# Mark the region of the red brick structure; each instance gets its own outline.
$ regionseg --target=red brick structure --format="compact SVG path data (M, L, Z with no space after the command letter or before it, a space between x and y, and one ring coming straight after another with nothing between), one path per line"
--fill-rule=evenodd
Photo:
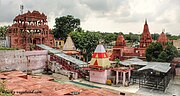
M116 41L116 46L121 46L122 47L126 46L126 43L124 38L123 35L119 35Z
M124 38L123 35L120 34L117 39L116 42L115 46L113 46L113 50L110 60L113 60L117 58L122 59L121 57L123 57L124 50L126 46L126 43Z
M145 20L144 28L143 31L140 41L140 48L145 48L152 42L152 38L150 33L149 30L147 22L147 20Z
M53 47L54 45L54 37L51 33L50 35L50 30L47 24L47 16L43 13L38 12L40 11L34 11L32 12L28 11L28 12L17 16L14 18L12 26L8 28L7 34L10 39L10 47L15 48L23 49L28 50L32 49L35 44L44 44Z
M169 41L165 33L163 31L158 38L157 42L161 43L163 46Z
M121 60L130 59L128 58L137 57L144 59L145 59L145 52L146 48L152 41L151 34L150 34L148 26L147 21L145 21L143 32L140 40L140 46L139 48L135 48L127 47L126 44L125 40L123 36L124 35L119 35L116 41L116 45L113 48L113 52L110 58L110 60L116 60L114 59L119 58Z

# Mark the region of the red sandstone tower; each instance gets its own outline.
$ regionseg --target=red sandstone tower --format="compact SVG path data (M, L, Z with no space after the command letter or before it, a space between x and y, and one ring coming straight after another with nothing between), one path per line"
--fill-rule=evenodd
M145 48L152 42L152 38L150 33L149 30L147 22L147 20L145 20L144 28L143 31L140 41L140 48Z
M51 33L50 35L50 30L47 24L47 17L43 12L42 14L38 11L34 11L32 12L28 11L28 12L17 16L14 18L12 26L8 28L7 34L10 39L10 46L13 48L17 48L22 49L29 50L36 44L44 44L53 47L54 45L54 37Z
M158 38L157 42L161 43L163 46L169 41L165 33L163 31Z

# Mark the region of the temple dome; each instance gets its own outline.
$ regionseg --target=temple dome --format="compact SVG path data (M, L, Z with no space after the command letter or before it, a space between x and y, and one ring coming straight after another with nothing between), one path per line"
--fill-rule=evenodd
M92 56L89 67L96 68L109 68L110 66L110 64L108 56L105 50L103 45L101 44L97 45L97 46Z
M117 39L116 42L116 46L126 46L126 43L123 35L121 34L120 34Z
M165 33L163 31L158 38L157 42L162 43L160 44L165 45L168 41L168 39Z
M76 51L76 48L73 42L71 37L68 35L68 36L65 43L63 47L63 51Z

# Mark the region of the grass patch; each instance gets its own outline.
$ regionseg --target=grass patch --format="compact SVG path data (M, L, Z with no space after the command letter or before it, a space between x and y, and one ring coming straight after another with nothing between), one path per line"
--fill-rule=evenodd
M17 50L17 48L12 48L0 47L0 50Z
M72 81L68 81L74 83L74 84L78 84L84 86L92 88L102 88L97 86L86 84L80 82Z
M0 96L13 96L10 91L6 90L5 87L4 83L2 82L0 82Z

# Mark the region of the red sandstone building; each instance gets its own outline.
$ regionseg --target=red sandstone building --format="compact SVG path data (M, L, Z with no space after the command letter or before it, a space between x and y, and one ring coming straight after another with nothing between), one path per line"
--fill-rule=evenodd
M31 50L35 44L44 44L53 47L54 45L54 38L52 34L50 34L50 30L47 24L47 16L43 13L38 12L40 11L34 11L32 12L28 11L28 12L17 16L14 18L12 26L8 28L7 34L10 40L10 47L15 48L23 49L27 50Z
M157 42L161 43L163 46L169 41L165 33L163 31L158 38Z
M126 43L124 38L123 35L120 34L117 39L116 42L115 46L113 48L113 52L111 56L110 60L115 60L116 58L120 58L118 59L122 60L134 57L138 57L144 59L145 59L145 51L148 45L152 42L152 38L150 33L149 30L148 25L146 20L145 22L143 31L140 41L140 47L138 48L131 48L126 46Z

